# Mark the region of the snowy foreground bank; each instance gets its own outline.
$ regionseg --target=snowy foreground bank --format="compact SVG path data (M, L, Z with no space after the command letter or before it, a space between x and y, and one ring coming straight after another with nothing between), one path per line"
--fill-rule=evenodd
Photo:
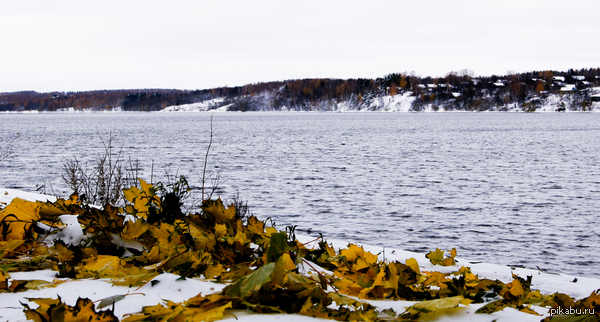
M114 304L114 314L121 319L125 315L140 312L144 306L152 306L166 301L179 302L185 301L201 293L205 295L222 291L226 284L197 279L182 279L175 274L163 273L153 278L152 282L137 288L114 286L108 280L98 279L56 279L57 272L49 269L31 272L10 272L10 280L33 280L54 282L51 287L30 290L16 293L0 293L0 321L26 321L22 303L28 303L33 307L37 306L26 299L31 298L61 298L67 305L74 305L78 298L88 298L98 305L100 300L119 295L130 294ZM509 284L513 279L513 274L523 277L532 276L531 290L538 290L543 294L563 293L578 299L587 297L594 291L600 289L600 279L593 279L568 275L550 274L534 269L513 268L483 263L475 263L456 258L457 264L450 266L433 265L425 255L396 249L375 247L361 245L365 250L378 255L380 260L405 262L409 258L416 259L421 271L438 271L443 273L456 271L462 266L470 267L472 272L480 278L496 279ZM524 313L510 307L491 314L475 314L475 311L487 303L462 305L450 315L440 315L438 321L539 321L544 317L550 316L549 308L530 306L540 316ZM312 321L319 319L299 315L277 314L257 314L247 311L226 311L223 320L234 321ZM27 200L54 201L54 197L14 190L0 188L0 202L3 207L17 197ZM392 308L396 312L400 313L417 302L410 301L386 301L365 300L381 310ZM81 229L77 220L69 221L67 217L62 221L68 226L63 229L63 237L80 237ZM333 240L327 240L336 249L348 247L346 242ZM307 273L314 268L305 265L299 269ZM312 237L296 236L301 241L311 241ZM112 309L113 305L105 306Z

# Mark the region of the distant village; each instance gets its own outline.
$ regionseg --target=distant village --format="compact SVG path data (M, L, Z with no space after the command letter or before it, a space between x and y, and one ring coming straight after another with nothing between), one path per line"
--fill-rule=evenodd
M510 73L500 76L477 77L469 70L448 73L443 77L421 77L412 73L394 73L375 79L301 79L258 83L232 87L223 87L191 91L166 89L103 90L82 92L61 92L41 93L30 91L0 93L0 112L81 111L199 111L219 110L224 111L404 111L408 112L431 111L519 111L525 112L600 111L600 68L566 71L538 71L523 73Z

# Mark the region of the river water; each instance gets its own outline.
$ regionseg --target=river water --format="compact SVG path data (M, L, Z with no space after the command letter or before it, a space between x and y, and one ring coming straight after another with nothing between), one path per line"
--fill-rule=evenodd
M467 260L528 267L554 272L600 277L600 231L598 211L600 207L600 113L290 113L285 112L227 113L174 113L0 114L0 133L4 141L15 136L15 154L0 163L0 186L35 191L37 185L45 184L45 189L66 195L68 190L60 178L65 160L74 156L85 163L103 152L102 140L111 138L116 151L122 148L123 158L140 159L145 179L166 180L184 174L198 192L210 133L210 119L213 115L213 141L208 160L208 172L220 173L221 183L216 193L226 199L238 193L249 205L252 213L263 219L271 216L280 230L289 225L297 225L296 231L359 243L392 247L420 252L457 247L458 256Z

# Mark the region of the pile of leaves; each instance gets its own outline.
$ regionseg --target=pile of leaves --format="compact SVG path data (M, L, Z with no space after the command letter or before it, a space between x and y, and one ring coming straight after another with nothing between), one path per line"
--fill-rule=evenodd
M596 315L587 316L588 321L598 321L600 309L600 291L594 292L587 298L577 301L564 294L544 295L530 287L532 277L522 278L513 274L513 281L507 284L500 281L478 278L467 266L450 273L421 271L414 257L403 262L381 260L379 256L353 244L337 251L321 237L313 242L319 245L310 249L295 238L294 226L280 232L275 226L237 209L233 204L225 205L221 199L203 201L200 212L186 215L182 211L182 198L188 189L185 178L168 187L154 186L140 179L140 186L123 190L127 204L123 207L112 206L94 207L82 204L76 194L66 200L60 199L55 202L32 202L16 198L0 212L0 292L15 292L42 287L51 287L61 282L23 281L11 279L10 272L46 269L56 270L59 276L73 279L96 278L110 279L116 285L135 287L143 286L163 271L186 277L229 283L221 292L207 295L200 294L181 303L170 302L144 307L141 312L124 317L123 321L209 321L221 319L227 310L243 309L261 313L292 313L343 321L416 320L454 312L471 303L486 303L476 313L491 313L510 307L536 315L530 306L593 309ZM28 299L39 306L34 309L23 303L27 318L36 321L72 320L119 321L110 309L99 311L89 299L79 299L73 308L59 299ZM74 244L57 238L64 226L60 219L63 214L76 215L84 234L82 239ZM368 300L405 300L418 302L399 314L391 310L379 311L363 299ZM456 249L450 250L445 258L442 250L438 249L426 255L433 265L455 266ZM100 309L126 297L119 294L103 301L96 307ZM556 316L545 320L554 321L560 317Z

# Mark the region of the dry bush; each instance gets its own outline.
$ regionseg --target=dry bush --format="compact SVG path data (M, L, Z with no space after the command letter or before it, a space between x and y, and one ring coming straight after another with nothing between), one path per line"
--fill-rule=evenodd
M123 160L122 149L115 153L112 146L112 136L108 141L108 145L100 136L104 149L104 153L97 155L94 161L90 164L81 162L75 157L67 159L64 164L62 178L72 191L78 194L84 203L99 205L122 205L124 201L122 191L122 189L137 185L138 169L138 161L133 162L129 158L129 167L126 167Z

